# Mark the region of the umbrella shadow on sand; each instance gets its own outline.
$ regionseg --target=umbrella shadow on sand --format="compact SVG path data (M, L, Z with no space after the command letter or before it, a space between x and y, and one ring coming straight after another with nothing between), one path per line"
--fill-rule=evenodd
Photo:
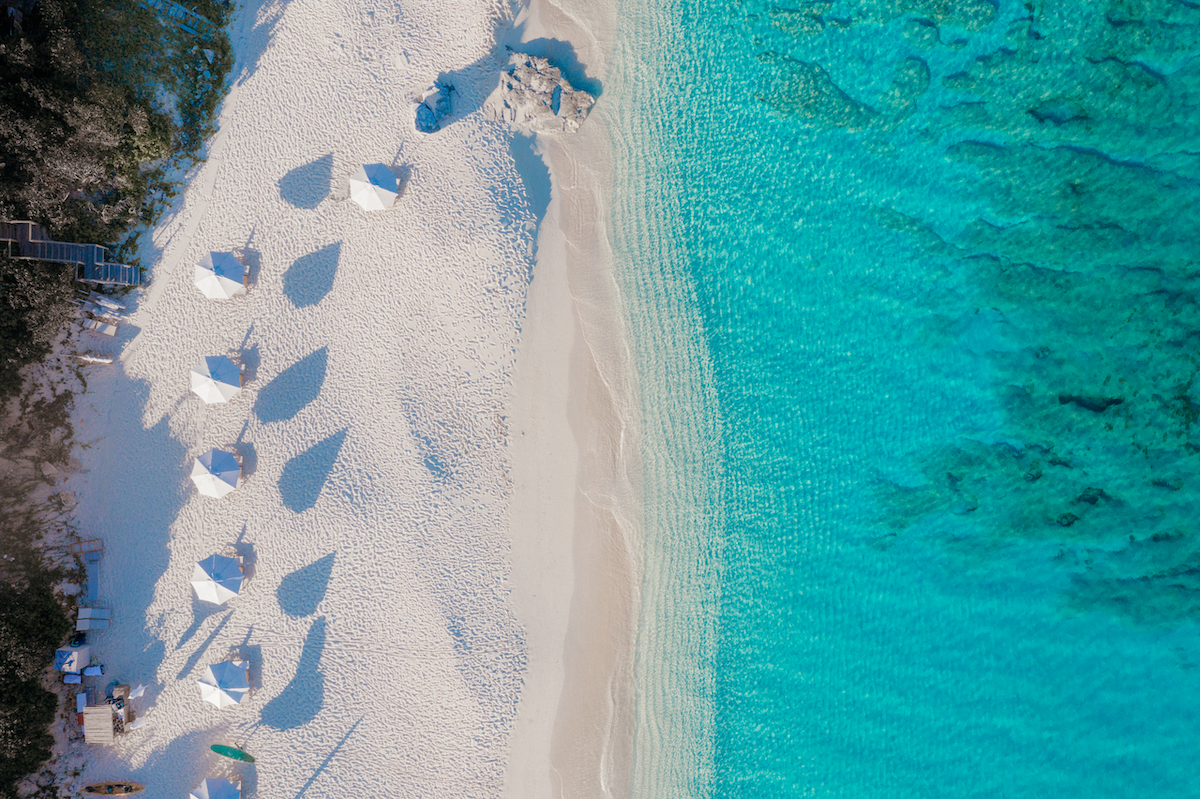
M283 291L294 307L299 308L317 305L331 290L335 279L342 245L339 241L325 246L313 252L299 257L283 275Z
M281 607L286 614L297 618L310 615L316 612L319 604L326 594L335 559L335 553L331 553L313 562L292 572L283 578L277 590L277 598Z
M294 457L285 464L280 477L279 488L284 506L295 513L300 513L314 507L342 448L348 431L343 429Z
M326 376L328 357L328 347L321 347L285 369L260 389L253 409L260 422L271 423L290 419L319 396Z
M261 723L276 730L290 730L301 726L314 719L323 707L324 699L324 679L319 667L326 641L326 618L322 616L315 620L307 636L297 667L296 674L284 689L264 706L260 715Z
M333 153L328 153L310 162L292 169L279 180L280 197L296 208L307 210L315 209L329 194L332 182L333 164Z
M350 728L334 747L298 792L293 799L301 799L312 785L334 759L337 754L353 734L365 716L361 716Z

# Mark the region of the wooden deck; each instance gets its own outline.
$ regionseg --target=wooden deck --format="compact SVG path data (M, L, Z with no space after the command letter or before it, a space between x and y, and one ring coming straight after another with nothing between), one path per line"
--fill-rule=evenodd
M140 269L135 266L108 262L106 248L100 245L59 242L50 239L43 227L31 222L19 221L0 223L0 243L10 257L76 265L76 280L109 285L134 286L140 285Z

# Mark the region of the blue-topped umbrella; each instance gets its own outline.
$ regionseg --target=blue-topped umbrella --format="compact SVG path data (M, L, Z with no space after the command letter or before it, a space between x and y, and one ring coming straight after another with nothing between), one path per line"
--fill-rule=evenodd
M241 467L234 454L221 450L213 449L196 458L191 474L191 478L201 494L217 498L224 497L238 487L241 475Z
M244 578L242 566L238 559L215 554L195 564L191 580L191 584L200 600L214 604L220 605L239 594Z
M241 391L242 377L241 367L225 356L205 356L191 372L191 389L208 404L228 402Z
M195 268L195 284L208 298L222 300L246 293L245 281L245 267L231 252L210 252L202 258Z
M350 193L351 199L368 211L383 210L392 206L398 195L398 184L396 176L388 166L383 164L368 164L362 166L350 180Z

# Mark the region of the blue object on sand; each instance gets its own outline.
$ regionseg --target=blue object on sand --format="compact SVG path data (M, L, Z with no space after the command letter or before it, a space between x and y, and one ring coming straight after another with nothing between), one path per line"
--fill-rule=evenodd
M86 571L87 575L86 596L89 601L95 601L98 599L99 577L99 558L92 558L91 555L100 553L87 553L86 557Z
M415 123L418 131L425 133L433 133L440 129L440 122L451 114L451 95L454 87L436 82L423 94L421 103L417 106Z

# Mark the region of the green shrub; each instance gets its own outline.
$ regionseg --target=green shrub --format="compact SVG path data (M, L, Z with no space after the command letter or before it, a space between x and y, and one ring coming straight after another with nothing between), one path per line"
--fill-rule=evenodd
M47 354L56 335L74 314L76 307L71 302L75 289L73 268L68 265L14 260L0 253L0 399L9 397L21 387L19 369L40 359Z
M55 718L58 697L35 680L18 680L4 674L0 679L0 797L16 796L16 784L26 776L37 771L43 762L51 757L54 740L47 727Z
M69 620L43 574L23 589L0 582L0 796L15 795L15 784L27 775L37 770L51 755L53 740L47 729L56 716L58 697L39 684L39 678L52 662L54 649L64 640L71 628Z
M29 219L42 223L59 239L116 245L133 226L153 222L171 191L165 165L196 159L214 128L215 115L232 65L232 50L223 30L211 39L199 39L172 25L164 25L157 14L133 0L40 0L18 28L0 37L0 169L0 219ZM231 10L225 4L206 2L196 9L220 24L227 22Z
M36 579L29 585L22 588L0 583L0 674L22 681L36 680L51 662L53 651L63 643L71 629L71 625L60 603L44 579Z

